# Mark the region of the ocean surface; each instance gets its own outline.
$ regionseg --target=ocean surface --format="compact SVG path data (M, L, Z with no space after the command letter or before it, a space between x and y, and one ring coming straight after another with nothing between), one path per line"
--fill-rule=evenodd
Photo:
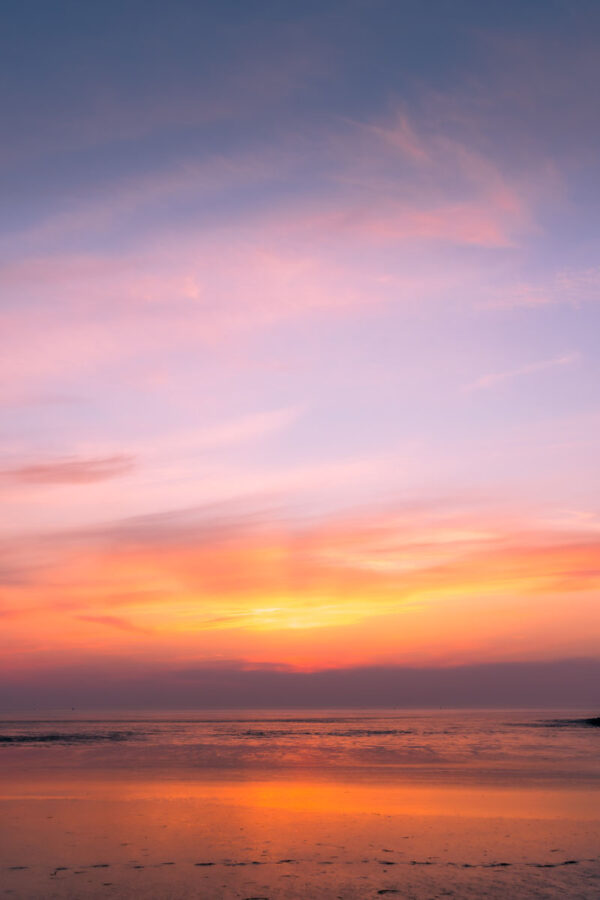
M595 710L404 711L397 710L263 711L248 712L114 713L99 715L70 711L51 716L6 716L0 719L0 761L33 766L81 766L153 768L217 769L312 770L354 770L423 772L426 777L454 772L457 777L537 780L594 781L600 777L600 729Z
M341 898L347 900L393 894L420 899L437 897L600 897L600 729L595 710L296 710L95 714L71 710L41 716L8 714L0 719L0 893L20 898L150 897L155 898Z

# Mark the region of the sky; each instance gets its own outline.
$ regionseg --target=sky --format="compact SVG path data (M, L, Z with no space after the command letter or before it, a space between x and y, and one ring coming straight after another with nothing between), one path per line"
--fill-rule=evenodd
M600 6L591 0L493 3L395 0L164 2L48 3L7 0L1 33L0 256L0 672L5 706L93 700L113 706L134 683L127 702L203 705L270 702L318 703L326 679L336 680L335 703L351 703L358 686L376 682L393 701L396 680L416 671L446 687L443 672L464 672L443 702L467 703L482 669L491 674L476 702L495 701L495 680L507 685L501 702L517 702L533 665L540 699L556 697L557 672L565 673L573 702L600 658L599 313L600 105Z

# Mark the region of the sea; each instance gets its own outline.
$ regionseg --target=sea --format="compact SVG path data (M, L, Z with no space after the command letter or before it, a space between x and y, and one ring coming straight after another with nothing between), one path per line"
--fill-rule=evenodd
M404 709L136 711L88 712L68 709L41 714L5 714L0 720L0 893L13 897L199 897L279 900L283 898L362 898L393 894L420 899L435 897L600 897L600 723L597 710L502 709L492 710Z
M428 779L451 775L468 780L473 777L501 781L592 782L600 776L600 719L595 719L596 710L302 710L179 712L125 712L93 713L71 710L42 715L8 715L0 718L0 762L37 767L105 767L119 769L171 769L281 772L304 770L410 774Z

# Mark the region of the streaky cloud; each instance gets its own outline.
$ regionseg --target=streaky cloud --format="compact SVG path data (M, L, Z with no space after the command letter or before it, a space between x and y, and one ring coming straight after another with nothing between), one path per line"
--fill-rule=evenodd
M0 470L0 482L24 485L45 485L86 484L108 480L126 475L135 468L136 462L134 457L124 454L105 457L81 458L72 457L62 458L33 463L13 468Z
M559 356L546 360L526 364L517 368L501 372L497 372L484 375L469 385L465 386L465 391L470 391L485 390L494 387L503 382L534 374L548 370L571 365L580 358L580 354L576 353L566 353Z

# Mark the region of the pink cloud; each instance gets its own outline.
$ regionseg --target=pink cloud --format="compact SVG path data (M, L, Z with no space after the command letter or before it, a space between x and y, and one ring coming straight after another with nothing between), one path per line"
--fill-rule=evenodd
M513 242L500 214L492 207L474 204L462 204L426 209L382 203L377 209L356 208L334 213L312 223L324 231L353 233L358 237L384 242L432 240L491 248L503 248L512 246Z
M57 459L24 465L13 468L0 470L0 481L21 485L44 485L85 484L108 480L122 476L132 471L135 466L135 461L132 456L121 454L112 456L82 459L74 458Z
M535 192L528 188L529 180L505 176L494 162L475 149L448 137L438 128L420 129L402 112L384 120L363 123L346 121L331 130L307 132L301 147L287 143L254 151L200 160L185 159L172 168L118 180L65 211L55 213L12 240L34 247L49 240L68 240L69 234L94 233L110 228L125 216L150 210L160 202L162 221L165 204L183 198L202 204L217 201L221 193L260 184L269 204L229 212L227 228L254 227L276 232L280 223L342 222L349 217L365 220L367 233L374 231L369 222L401 218L401 227L384 227L388 239L446 240L486 246L509 246L520 231L532 229L531 203ZM318 182L305 184L295 199L282 202L276 189L283 180L292 183L305 174L306 158L312 158ZM457 218L457 226L443 220ZM470 226L465 218L480 220Z
M35 225L31 233L16 238L15 246L31 250L0 268L0 286L13 301L0 318L6 346L2 361L4 399L48 389L46 382L105 370L126 360L130 367L142 360L151 369L155 355L201 345L216 353L240 354L245 336L298 316L349 315L387 303L428 303L459 282L463 290L477 270L451 257L457 245L488 250L512 248L533 226L528 194L517 181L506 178L491 160L432 129L420 128L403 113L384 121L362 124L344 123L335 131L306 135L302 150L313 157L323 190L311 184L284 202L272 185L298 177L296 167L307 168L301 151L287 146L201 162L185 162L173 169L118 182L70 211ZM224 191L260 183L267 202L259 208L243 207L228 214L226 221L164 230L164 211L154 219L154 207L185 196L202 205L208 198L216 203ZM68 246L69 235L77 233L93 239L130 213L146 214L151 225L125 252L109 254L64 252L56 256L42 250L55 239ZM428 263L427 246L446 244L442 278ZM395 263L384 257L393 245L399 254Z
M322 253L282 246L273 233L259 236L231 231L208 239L189 234L171 243L147 247L145 251L125 257L41 258L5 267L0 274L0 285L20 303L0 314L0 325L5 339L0 367L3 376L2 393L8 401L15 395L50 390L48 380L100 371L121 361L152 360L157 353L178 349L182 351L201 345L218 354L235 354L234 347L247 335L265 329L271 324L307 315L344 314L386 298L386 287L359 267L352 272Z
M535 228L532 209L541 187L528 174L521 177L505 174L494 160L475 148L448 136L437 122L419 127L401 112L377 123L350 123L353 131L343 139L335 134L331 139L331 152L338 163L336 178L342 189L337 208L324 197L325 215L347 231L351 227L368 238L402 241L446 241L450 243L502 248L513 246Z
M579 359L579 354L575 353L568 353L551 359L530 363L517 368L501 372L492 373L482 376L464 389L468 391L480 390L490 388L500 383L543 371L556 368L570 365Z
M354 121L352 124L364 130L390 146L394 151L398 150L417 164L427 164L432 161L430 153L423 138L418 135L414 127L409 120L408 116L398 111L392 118L390 122L383 124L366 124Z
M600 298L600 267L588 267L583 269L568 269L560 270L537 282L522 282L510 285L495 293L491 300L484 303L486 307L511 309L517 307L529 307L553 305L566 305L575 307L588 303L597 302Z
M82 622L87 622L93 625L102 625L122 631L144 634L151 634L151 630L133 623L122 617L110 615L100 615L80 614L75 617Z

